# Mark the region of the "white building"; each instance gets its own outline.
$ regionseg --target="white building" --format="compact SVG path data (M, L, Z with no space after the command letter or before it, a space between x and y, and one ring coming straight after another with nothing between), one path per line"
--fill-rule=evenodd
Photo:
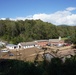
M4 42L0 41L0 47L5 46L7 44Z
M17 47L17 45L11 44L7 44L6 47L8 49L16 49Z
M23 48L23 49L35 47L37 46L36 42L23 42L18 44L18 48Z

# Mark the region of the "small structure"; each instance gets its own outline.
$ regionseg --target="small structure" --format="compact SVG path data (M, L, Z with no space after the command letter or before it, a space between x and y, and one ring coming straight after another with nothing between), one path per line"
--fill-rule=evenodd
M43 56L43 57L46 61L51 62L51 59L55 57L56 56L51 55L53 54L48 53L44 53Z
M61 40L61 36L59 36L59 40Z
M0 52L9 52L9 50L1 50Z
M17 47L17 45L11 44L7 44L6 47L8 49L16 49Z
M37 41L37 45L42 47L47 45L49 41L50 40L37 40L36 43Z
M2 47L6 45L6 43L2 41L0 41L0 47Z
M56 46L59 44L62 45L60 44L64 44L64 40L56 39L49 39L49 41L51 44L52 47L53 45Z

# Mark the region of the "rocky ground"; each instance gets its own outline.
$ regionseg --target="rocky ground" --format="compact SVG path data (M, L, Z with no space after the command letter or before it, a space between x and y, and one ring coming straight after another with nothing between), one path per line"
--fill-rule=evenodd
M66 48L64 46L64 49L62 48L58 51L57 52L52 50L51 48L47 49L47 50L43 49L40 49L35 47L33 48L24 49L16 50L10 50L10 54L9 52L5 53L0 53L0 58L3 59L15 59L27 61L33 61L36 57L38 54L38 60L43 60L42 56L44 52L44 50L45 50L45 53L49 53L55 56L56 57L57 56L58 57L62 57L70 55L75 55L75 53L76 49L71 49L70 47ZM55 48L55 50L59 49L60 48ZM62 50L61 51L61 49L62 49Z

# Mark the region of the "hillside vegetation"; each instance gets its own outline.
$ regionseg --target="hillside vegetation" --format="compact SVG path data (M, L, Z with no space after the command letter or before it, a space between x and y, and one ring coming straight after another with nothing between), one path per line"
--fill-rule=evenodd
M29 20L21 21L23 20L12 21L8 19L4 20L0 20L0 36L1 40L5 40L9 42L17 44L18 43L24 41L30 41L42 39L50 39L54 38L52 39L57 38L60 36L62 37L66 37L71 36L69 37L75 40L76 40L75 38L76 34L76 26L71 26L63 25L57 26L47 22L44 22L40 20ZM76 41L71 40L74 42Z

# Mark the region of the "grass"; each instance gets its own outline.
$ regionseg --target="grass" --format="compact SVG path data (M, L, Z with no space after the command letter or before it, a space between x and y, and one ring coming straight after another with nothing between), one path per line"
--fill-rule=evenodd
M63 37L65 38L61 38L61 40L65 40L69 38Z

